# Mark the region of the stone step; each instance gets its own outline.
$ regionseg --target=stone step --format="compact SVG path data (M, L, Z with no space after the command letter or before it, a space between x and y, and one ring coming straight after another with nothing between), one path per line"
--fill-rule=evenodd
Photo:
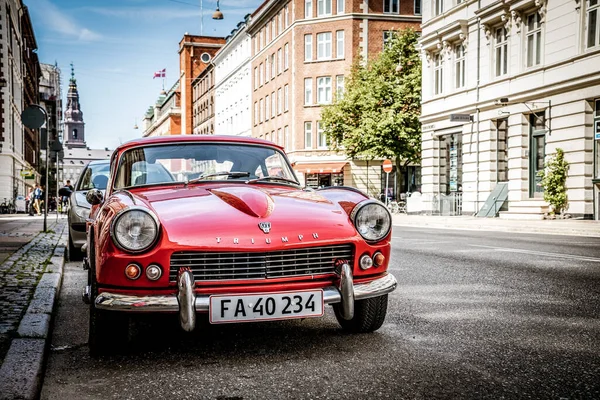
M502 211L498 214L500 219L521 220L544 220L544 212L539 213L523 212L506 211Z

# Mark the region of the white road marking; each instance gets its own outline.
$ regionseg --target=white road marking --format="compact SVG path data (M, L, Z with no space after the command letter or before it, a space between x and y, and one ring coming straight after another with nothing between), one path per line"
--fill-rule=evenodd
M492 250L502 252L508 252L526 254L548 257L553 258L559 258L600 263L600 258L575 255L545 252L521 249L506 248L491 246L469 244L469 246L491 249Z

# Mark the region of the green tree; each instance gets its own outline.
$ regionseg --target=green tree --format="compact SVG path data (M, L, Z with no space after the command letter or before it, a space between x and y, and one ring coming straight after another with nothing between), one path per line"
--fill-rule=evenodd
M564 151L557 147L556 154L545 164L545 170L540 172L539 174L542 178L541 184L544 189L544 200L549 203L552 209L551 214L561 214L567 207L568 199L567 195L566 182L569 166L568 162L564 158Z
M394 160L398 172L397 177L399 184L405 167L412 163L419 163L421 155L421 126L419 120L421 109L421 60L416 48L418 37L415 31L411 28L394 32L384 51L364 65L357 62L346 80L344 94L337 97L335 102L322 110L321 121L330 148L343 152L350 158L358 157L367 159L384 158Z

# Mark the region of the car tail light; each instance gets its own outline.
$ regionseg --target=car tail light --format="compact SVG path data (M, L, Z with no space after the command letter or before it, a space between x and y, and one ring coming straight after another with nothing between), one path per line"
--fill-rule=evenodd
M371 257L367 254L364 254L360 259L360 268L364 270L366 270L372 267L373 265L373 261Z
M138 279L140 277L141 273L141 269L138 265L134 264L128 264L125 270L125 273L126 277L132 280Z
M146 269L146 275L149 280L155 281L159 279L162 275L162 271L161 267L155 264L150 264Z

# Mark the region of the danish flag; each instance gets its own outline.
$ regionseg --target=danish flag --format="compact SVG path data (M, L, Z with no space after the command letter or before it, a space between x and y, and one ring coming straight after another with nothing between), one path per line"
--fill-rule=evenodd
M166 69L167 68L163 69L154 73L153 79L158 77L161 78L165 78L166 76Z

